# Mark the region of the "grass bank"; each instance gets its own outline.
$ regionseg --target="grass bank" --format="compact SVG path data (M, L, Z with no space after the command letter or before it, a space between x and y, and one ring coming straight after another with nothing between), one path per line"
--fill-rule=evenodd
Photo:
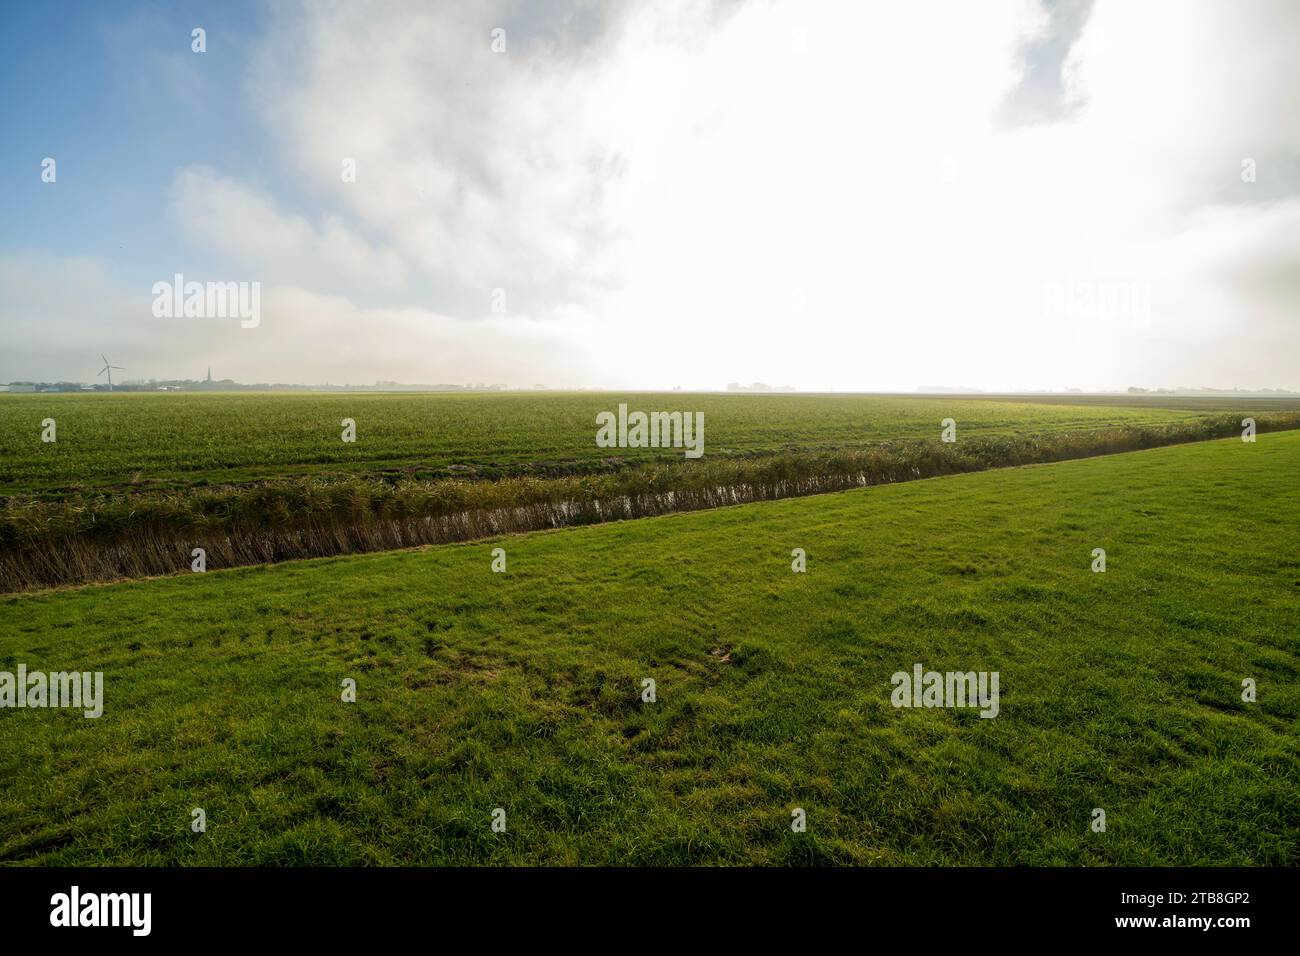
M104 671L104 715L96 721L56 710L0 710L0 862L54 864L895 864L1272 865L1300 863L1300 535L1295 494L1300 432L1099 458L407 552L319 560L0 599L0 668ZM936 670L999 671L1002 704L995 720L968 710L892 708L890 675L919 663ZM507 550L507 573L491 573L489 549ZM1108 550L1107 573L1089 571L1095 547ZM807 550L807 573L791 573L792 548ZM357 702L340 701L340 680L357 680ZM657 703L640 702L643 679L657 680ZM806 809L807 833L790 831L794 807ZM1257 681L1258 702L1241 701L1242 679ZM192 809L206 810L207 832L191 832ZM1106 810L1106 832L1091 830L1094 808ZM490 829L496 807L506 810L506 832Z

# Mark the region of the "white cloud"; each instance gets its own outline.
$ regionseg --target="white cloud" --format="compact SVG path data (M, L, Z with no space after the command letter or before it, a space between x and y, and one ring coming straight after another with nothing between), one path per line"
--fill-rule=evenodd
M307 205L246 184L237 171L190 168L177 175L173 208L181 230L236 269L271 282L286 318L263 342L278 378L312 377L290 335L312 336L313 322L337 335L346 360L383 378L491 380L518 366L520 384L537 380L597 385L717 387L736 378L818 387L903 389L948 381L991 388L1187 384L1300 386L1295 310L1300 84L1295 59L1300 11L1283 0L1214 3L1097 1L1064 65L1069 108L1053 123L1008 129L996 117L1024 76L1021 53L1053 25L1038 2L862 4L779 0L713 6L669 1L612 7L488 4L276 5L248 89ZM1149 315L1059 316L1045 308L1046 289L1061 282L1127 283L1152 289ZM490 314L491 289L506 289L511 314ZM505 27L509 51L492 53L490 30ZM357 183L341 182L340 160L357 159ZM1259 161L1257 183L1240 180L1244 157Z
M325 215L318 225L279 209L271 198L247 186L205 168L195 167L180 171L172 185L171 210L173 218L186 235L221 254L242 279L286 283L315 281L331 289L339 284L363 283L381 291L401 286L409 270L400 255L390 249L372 247L334 215Z
M41 256L0 257L0 284L7 292L0 300L0 328L7 338L0 352L0 379L94 381L101 350L126 369L117 380L202 377L210 365L216 377L242 381L371 384L384 379L416 384L485 382L530 386L536 377L539 354L549 356L545 371L557 381L574 385L597 360L584 344L598 339L576 319L560 327L545 323L517 323L508 316L496 316L474 323L474 334L466 335L467 323L424 308L377 308L360 306L343 296L323 294L286 284L262 289L260 325L243 330L238 319L153 317L149 289L124 288L93 261Z
M438 283L447 299L486 308L491 288L504 287L543 312L608 275L601 245L610 239L602 212L603 190L619 169L617 147L598 125L600 61L568 60L548 48L528 48L500 5L436 5L413 3L375 7L304 5L283 12L262 51L254 94L294 173L326 206L341 209ZM506 54L492 53L490 30L503 21L508 29ZM357 182L343 183L338 171L343 157L357 160Z
M526 387L534 383L540 353L549 356L546 372L557 382L574 382L594 359L581 345L582 338L543 323L519 323L506 316L493 316L473 323L471 335L466 322L422 308L366 308L340 296L326 296L295 287L274 289L263 304L263 324L238 339L239 351L230 360L256 381L279 380L283 355L301 351L305 342L313 343L309 354L300 356L306 382L372 383L383 379L425 384L478 382L511 384Z

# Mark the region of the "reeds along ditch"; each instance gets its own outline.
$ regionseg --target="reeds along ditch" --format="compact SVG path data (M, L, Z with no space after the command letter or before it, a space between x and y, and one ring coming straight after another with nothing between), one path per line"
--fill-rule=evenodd
M1135 426L1086 431L962 438L959 442L898 441L865 448L746 457L719 457L611 467L602 473L560 476L388 481L370 478L300 478L253 485L81 497L52 502L10 497L0 508L0 592L190 571L192 549L204 548L208 570L293 559L385 550L822 493L864 486L1012 466L1056 461L1241 435L1241 418L1233 414L1166 426ZM1298 413L1257 417L1258 432L1300 428Z

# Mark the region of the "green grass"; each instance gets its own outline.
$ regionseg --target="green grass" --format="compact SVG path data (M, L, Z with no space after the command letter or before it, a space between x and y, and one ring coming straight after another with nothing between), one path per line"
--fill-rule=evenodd
M1300 536L1295 500L1300 434L1292 432L1000 471L417 551L303 562L0 599L0 668L104 670L106 715L96 721L57 711L0 711L0 861L57 864L542 863L1279 864L1300 862ZM1002 714L988 721L969 711L892 709L889 676L918 662L937 670L999 670ZM507 549L508 573L491 574L489 550ZM341 678L357 679L358 703L339 701ZM790 573L790 550L807 549L808 573ZM790 832L790 808L807 809L808 832ZM639 703L642 678L657 680L658 703ZM206 808L208 833L189 831L191 808ZM1092 548L1107 548L1108 572L1090 573ZM1258 681L1259 703L1240 701L1242 678ZM1107 833L1088 830L1093 807L1107 810ZM492 808L507 809L508 832L490 831Z
M1021 464L1041 463L1239 434L1244 416L1254 415L1261 433L1300 427L1300 416L1285 401L1223 408L1167 409L1134 401L1113 406L1002 402L979 399L862 396L708 395L640 395L125 395L17 396L1 409L29 411L64 397L58 442L41 443L29 432L9 457L10 476L22 491L0 496L0 593L141 577L182 570L198 546L220 567L380 550L689 510ZM686 460L681 449L600 449L593 430L597 411L619 405L621 397L640 410L706 408L705 457ZM355 444L323 437L323 421L343 413L356 419L362 438ZM956 442L938 441L942 416L958 416ZM280 465L213 470L212 463L265 459ZM454 462L434 435L461 448ZM417 445L428 451L417 463L407 457ZM443 425L430 431L427 423L439 414Z
M595 415L627 400L631 409L704 412L706 456L794 449L855 448L897 438L938 439L941 419L954 417L961 435L1094 429L1115 425L1151 425L1193 420L1208 409L1167 409L1149 403L1106 406L1001 402L952 398L662 393L414 394L181 394L118 393L114 394L0 394L0 494L55 493L83 487L169 487L341 472L421 471L442 475L455 464L481 471L551 463L597 463L609 457L646 460L681 456L681 451L597 448ZM41 422L48 417L57 421L57 443L41 443ZM340 441L342 418L357 422L357 442ZM1277 410L1279 403L1259 400L1257 411Z

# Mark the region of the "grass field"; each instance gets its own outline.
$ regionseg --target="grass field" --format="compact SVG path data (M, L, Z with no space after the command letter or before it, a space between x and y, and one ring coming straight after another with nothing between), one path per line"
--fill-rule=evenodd
M1296 864L1300 858L1300 535L1295 502L1300 433L1292 432L976 474L475 543L0 598L0 668L103 670L106 713L96 721L66 711L0 710L0 861L75 864L610 863ZM1000 672L1001 713L988 721L969 710L892 708L890 675L913 667ZM507 549L507 573L490 573L492 546ZM791 573L791 548L807 549L807 574ZM807 833L790 831L793 807L807 810ZM1108 551L1107 573L1089 571L1095 547ZM357 680L357 702L340 701L340 680ZM657 681L657 703L639 701L643 678ZM1242 679L1258 681L1258 703L1241 701ZM206 809L208 832L190 832L194 807ZM1106 810L1107 832L1090 831L1093 808ZM507 810L507 832L490 830L495 807Z
M197 547L222 568L272 561L368 552L840 490L866 485L1125 451L1238 434L1244 416L1256 416L1261 432L1300 427L1300 405L1281 399L1170 401L1187 407L1163 408L1157 400L1067 403L1061 395L1042 402L939 397L743 394L497 394L437 395L127 394L11 395L0 399L0 593L164 574L186 569ZM704 458L685 458L683 449L602 448L596 444L596 416L625 402L634 410L699 413L704 420ZM957 442L940 441L942 421L956 421ZM342 441L343 420L355 421L356 442ZM50 419L58 440L39 440Z
M1167 409L1151 403L1057 404L935 397L911 398L847 395L705 394L671 393L405 394L0 394L0 494L55 493L84 487L137 489L248 481L275 477L406 470L444 476L451 465L489 473L508 467L624 459L681 458L681 451L597 448L595 416L625 400L632 409L704 412L707 456L798 449L856 448L905 437L938 440L942 418L955 418L962 435L1050 432L1190 421L1209 411L1241 408L1257 413L1300 408L1300 403L1269 400ZM57 423L57 443L41 443L41 422L50 417ZM340 422L347 417L357 422L357 442L342 443Z

